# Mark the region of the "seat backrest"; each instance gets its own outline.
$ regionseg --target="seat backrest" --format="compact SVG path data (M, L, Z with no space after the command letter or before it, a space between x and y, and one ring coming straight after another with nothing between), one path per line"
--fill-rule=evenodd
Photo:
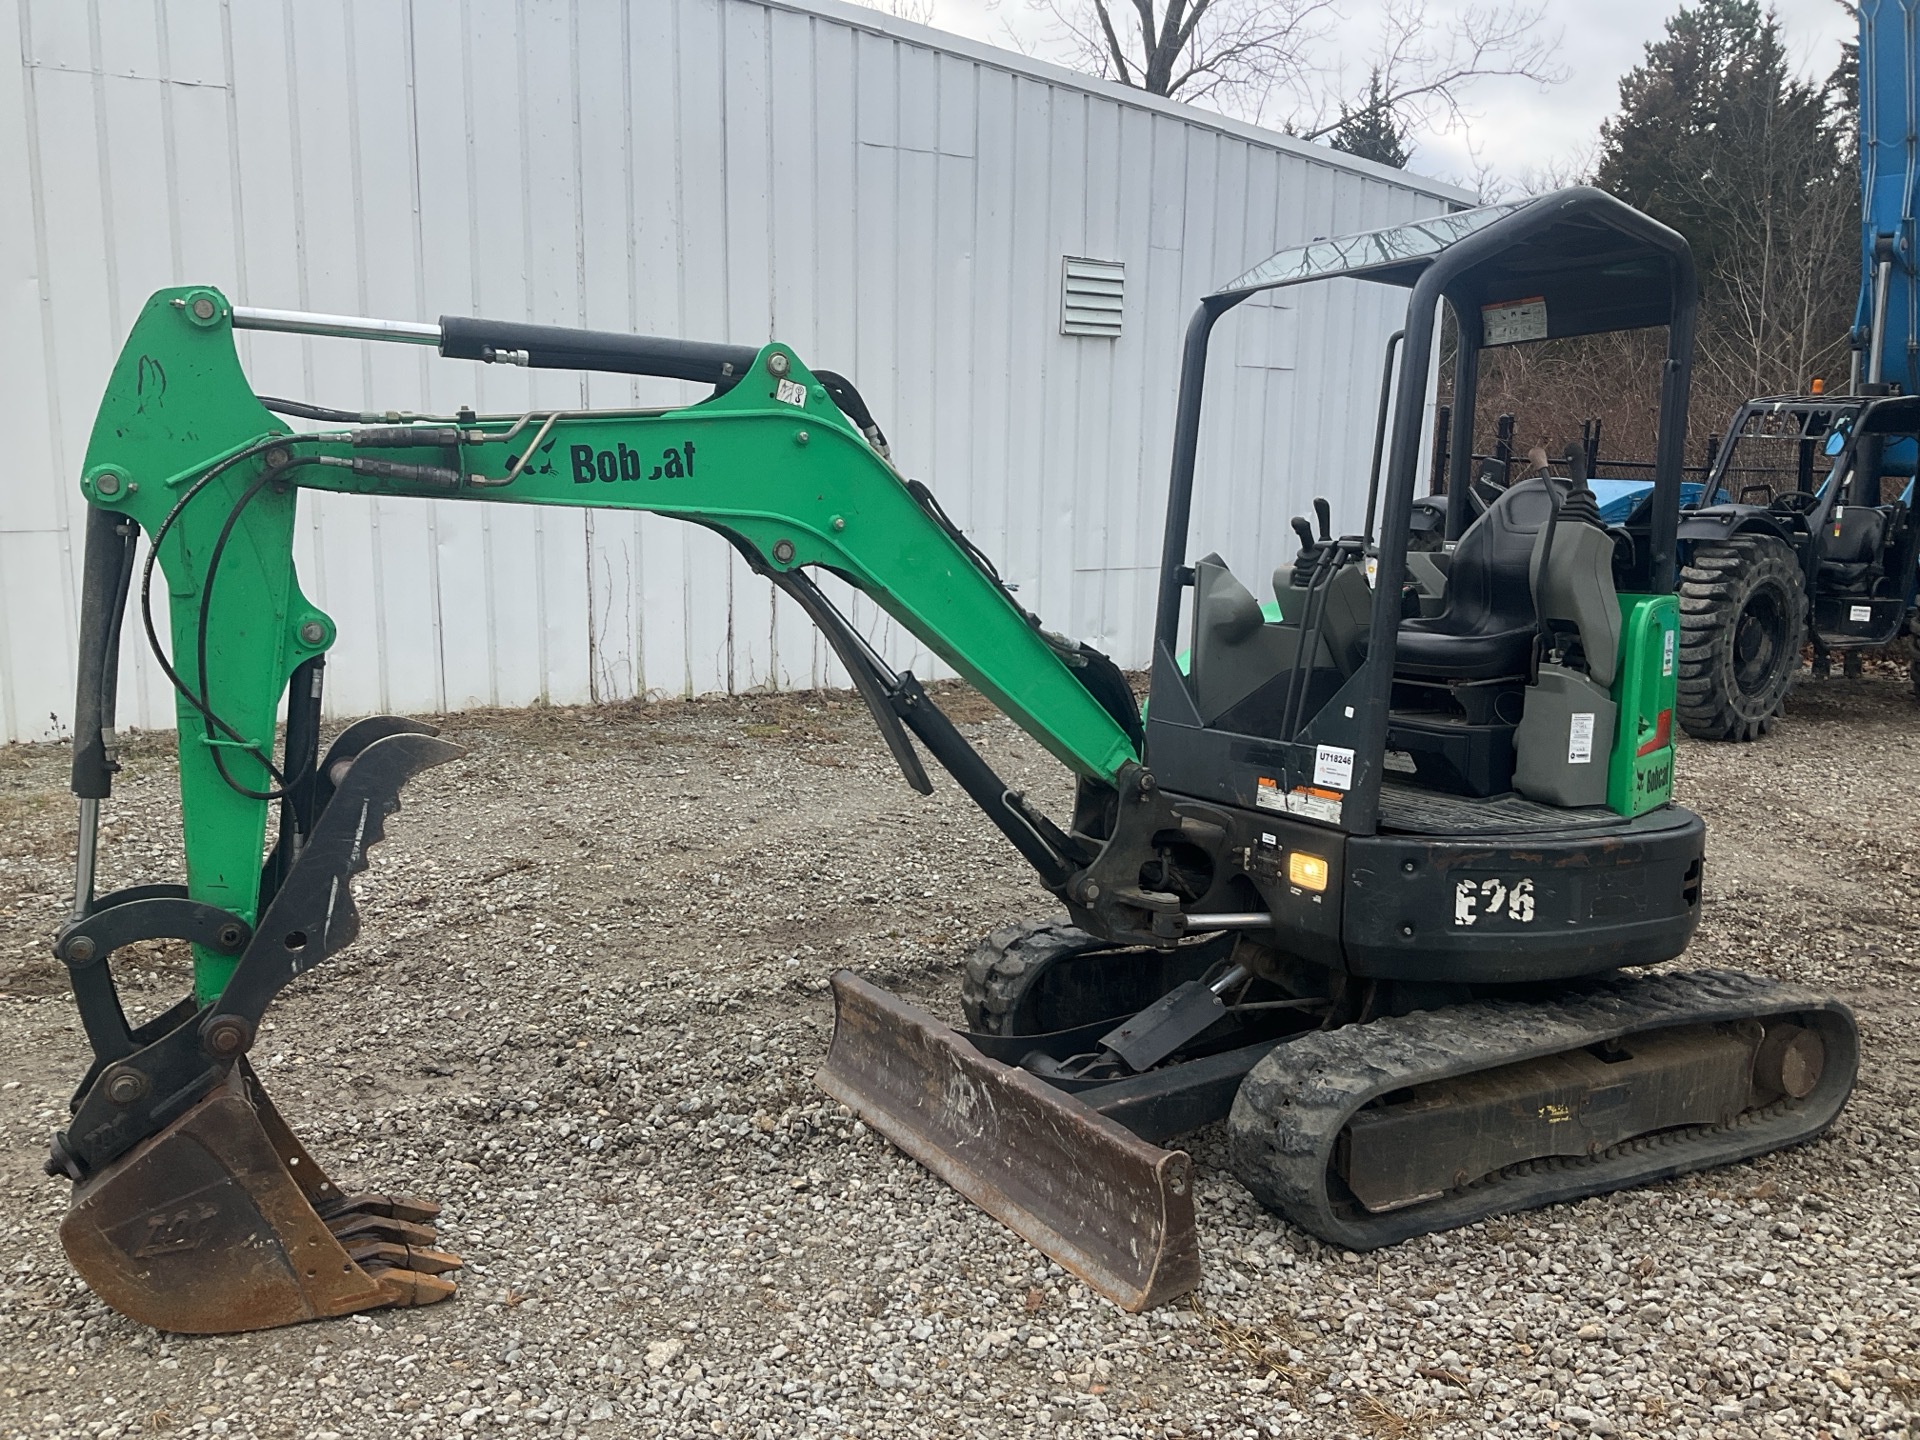
M1610 690L1617 673L1622 621L1613 574L1615 541L1602 522L1592 493L1583 487L1563 500L1557 520L1537 532L1528 570L1536 610L1550 628L1570 629L1578 635L1590 680Z
M1845 506L1835 508L1830 518L1820 555L1823 561L1839 564L1867 563L1877 559L1884 544L1889 514L1881 508L1862 506Z
M1536 537L1552 513L1555 492L1548 485L1563 489L1566 482L1536 476L1508 487L1460 538L1447 570L1447 629L1459 632L1484 632L1521 627L1535 616L1530 577L1530 561Z

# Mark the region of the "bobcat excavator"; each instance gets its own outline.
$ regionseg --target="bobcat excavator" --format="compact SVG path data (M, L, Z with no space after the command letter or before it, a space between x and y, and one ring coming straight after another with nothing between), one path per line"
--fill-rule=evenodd
M835 976L836 1028L819 1084L1010 1227L1129 1309L1177 1297L1199 1278L1190 1157L1155 1143L1225 1118L1234 1172L1264 1203L1317 1237L1356 1249L1746 1158L1820 1134L1851 1092L1858 1041L1846 1007L1811 991L1731 972L1618 974L1678 957L1699 919L1704 835L1699 817L1673 804L1674 540L1696 286L1683 240L1603 193L1578 189L1287 250L1203 301L1187 333L1146 717L1110 659L1042 629L920 483L902 477L855 386L775 343L757 349L452 318L430 326L243 308L208 287L161 291L140 314L110 380L80 481L89 505L73 770L80 811L75 913L55 939L94 1055L47 1166L74 1186L62 1242L80 1275L122 1313L168 1331L230 1332L448 1297L459 1260L440 1246L430 1202L341 1191L278 1117L247 1057L281 987L351 943L360 928L353 889L411 777L459 753L418 721L361 719L321 746L322 669L336 627L300 590L291 545L301 491L651 510L713 528L818 624L847 668L909 783L930 790L914 736L1025 858L1066 915L995 931L966 967L963 1032L845 971ZM1335 537L1325 505L1263 600L1215 555L1189 560L1188 530L1208 342L1216 322L1256 292L1340 277L1406 289L1406 327L1389 345L1371 494L1355 532ZM1657 504L1639 529L1607 530L1580 478L1516 483L1446 547L1408 553L1414 482L1442 305L1457 324L1455 456L1470 457L1474 368L1484 346L1666 325ZM712 385L711 396L680 408L488 415L365 414L255 396L233 344L241 328L433 346L454 359L661 376ZM114 694L123 614L131 605L176 696L186 882L97 893L94 841L115 768ZM836 574L900 621L1075 775L1073 813L1058 821L1002 782L910 674L889 667L808 573ZM114 952L154 937L192 945L193 990L165 1013L130 1021L113 986ZM157 567L170 600L165 642L152 600Z

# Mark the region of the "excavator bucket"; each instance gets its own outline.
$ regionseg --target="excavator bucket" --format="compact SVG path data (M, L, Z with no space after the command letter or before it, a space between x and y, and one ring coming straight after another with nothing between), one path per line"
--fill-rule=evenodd
M827 1060L815 1077L818 1085L911 1157L1089 1286L1130 1312L1150 1309L1195 1289L1201 1277L1192 1196L1192 1164L1188 1154L1153 1146L1107 1116L1028 1072L982 1055L951 1027L849 971L834 974L835 1029Z
M456 1286L443 1273L460 1268L460 1258L439 1249L432 1224L439 1207L406 1197L346 1196L325 1176L292 1133L244 1060L191 1109L77 1186L60 1235L69 1259L91 1288L122 1314L163 1331L232 1334L381 1307L424 1305L450 1297Z

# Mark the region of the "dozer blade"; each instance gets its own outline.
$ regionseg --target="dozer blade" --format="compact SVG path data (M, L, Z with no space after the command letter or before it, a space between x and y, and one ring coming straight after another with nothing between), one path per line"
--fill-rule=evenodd
M845 970L834 974L835 1030L827 1059L815 1083L918 1162L1057 1263L1126 1310L1140 1312L1181 1296L1199 1285L1200 1271L1188 1154L1155 1147L1081 1101L1023 1070L988 1058L932 1016Z
M441 1275L460 1266L459 1258L432 1247L434 1206L407 1197L343 1197L297 1141L244 1061L181 1117L77 1186L60 1237L71 1262L91 1288L119 1312L160 1330L190 1333L231 1333L291 1324L379 1307L424 1305L452 1296L455 1284Z

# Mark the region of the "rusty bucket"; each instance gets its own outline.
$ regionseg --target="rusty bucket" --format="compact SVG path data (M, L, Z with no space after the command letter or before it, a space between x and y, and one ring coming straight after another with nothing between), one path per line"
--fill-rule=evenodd
M165 1331L212 1334L262 1329L385 1306L425 1305L452 1296L455 1286L444 1274L460 1267L459 1258L437 1248L436 1205L404 1197L343 1196L291 1132L244 1061L179 1118L77 1186L60 1234L69 1259L94 1292L127 1317Z

